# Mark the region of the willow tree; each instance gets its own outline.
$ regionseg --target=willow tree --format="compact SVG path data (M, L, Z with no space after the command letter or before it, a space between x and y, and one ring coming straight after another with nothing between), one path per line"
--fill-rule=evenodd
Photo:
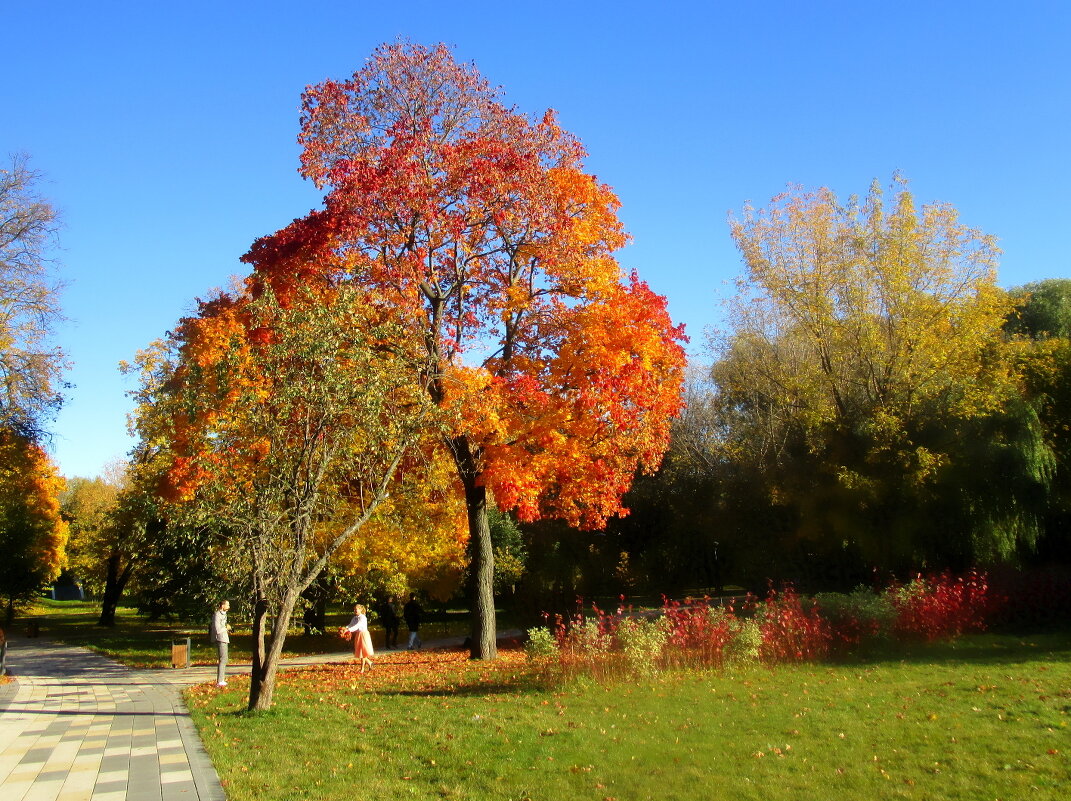
M1011 289L1010 294L1019 303L1008 319L1005 329L1016 338L1014 344L1020 348L1031 406L1035 408L1055 458L1055 472L1048 511L1046 546L1038 549L1043 553L1065 559L1071 554L1071 279L1050 279Z
M829 189L786 192L764 209L747 208L730 224L748 271L730 315L732 331L723 341L715 372L722 411L733 427L737 447L765 464L779 499L790 498L799 512L801 534L857 545L868 560L892 566L929 559L948 560L1007 555L1036 536L1036 514L1023 503L1028 486L1043 488L1052 470L1034 424L1014 410L1020 395L1019 381L1001 329L1011 302L996 284L997 248L993 237L959 223L955 209L945 203L917 207L903 180L895 179L890 203L875 182L866 198L840 203ZM1016 480L966 481L972 467L1011 469L1005 446L1023 456ZM990 446L982 459L980 437Z
M513 510L522 521L555 516L580 526L598 527L621 510L621 499L637 470L655 470L667 445L670 418L679 410L684 355L663 299L621 268L613 254L627 242L613 191L584 170L581 142L560 127L552 111L532 119L507 106L471 64L458 64L447 48L400 44L381 46L350 79L311 86L304 94L302 173L326 191L324 208L257 242L246 258L261 279L281 294L306 281L353 282L396 308L404 342L423 351L416 379L437 407L460 409L460 416L440 441L452 458L467 510L474 613L472 656L486 659L495 656L492 543L487 520L488 492L499 509Z

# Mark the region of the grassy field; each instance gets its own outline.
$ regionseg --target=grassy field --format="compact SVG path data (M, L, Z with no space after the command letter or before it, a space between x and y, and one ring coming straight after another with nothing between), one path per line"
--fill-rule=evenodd
M950 645L917 646L893 659L854 664L741 669L722 673L678 674L605 686L582 682L561 686L543 684L516 650L490 666L469 662L462 653L400 653L381 656L374 671L364 676L345 666L284 673L272 712L256 715L243 713L247 679L238 679L224 692L205 686L190 689L189 705L231 800L316 799L632 799L1063 799L1071 776L1071 635L1042 635L1026 638L979 634Z
M99 603L42 599L16 621L13 631L22 631L28 621L37 621L41 635L58 641L90 648L132 667L164 668L170 666L171 642L191 638L192 664L215 664L215 649L207 639L208 613L203 627L192 627L188 624L163 621L145 622L132 608L118 607L115 626L111 628L95 625L101 612ZM288 635L285 645L285 655L343 652L351 647L333 634L335 628L349 620L350 614L337 610L326 619L329 634L305 636L299 627ZM461 635L467 631L469 623L466 611L458 611L440 615L420 628L425 640ZM232 663L251 662L251 639L250 631L237 625L232 635L230 658ZM382 630L373 623L372 632L377 645L382 643ZM399 639L404 643L407 633L403 624Z

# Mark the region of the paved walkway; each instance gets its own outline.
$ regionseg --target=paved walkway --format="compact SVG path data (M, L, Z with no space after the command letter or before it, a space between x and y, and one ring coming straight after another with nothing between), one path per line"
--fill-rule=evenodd
M215 680L215 665L178 670L133 670L87 649L58 644L45 639L10 639L7 666L16 681L0 686L0 801L225 801L225 794L181 697L183 687ZM348 651L284 659L281 667L297 667L351 660ZM463 638L426 642L424 648L458 646ZM228 673L249 673L249 665L231 665Z
M7 665L17 681L0 687L0 793L3 801L153 801L222 801L226 797L180 696L182 685L204 682L211 669L180 671L135 671L86 649L60 645L41 639L12 640Z

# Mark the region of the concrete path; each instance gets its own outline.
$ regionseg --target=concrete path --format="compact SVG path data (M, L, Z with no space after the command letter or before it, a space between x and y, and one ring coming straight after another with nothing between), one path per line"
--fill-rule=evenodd
M0 801L225 801L225 794L180 695L185 686L215 681L215 666L202 666L181 670L133 670L89 650L36 639L10 639L7 665L16 681L0 686ZM351 661L348 651L283 659L281 667L298 667ZM425 648L461 646L462 638L424 643ZM231 665L229 673L249 673L249 665ZM499 636L516 636L520 632L504 632Z

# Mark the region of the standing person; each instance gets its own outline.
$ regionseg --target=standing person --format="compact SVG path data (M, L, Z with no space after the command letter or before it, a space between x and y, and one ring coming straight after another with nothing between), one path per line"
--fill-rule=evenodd
M229 600L223 600L219 604L212 617L209 634L211 641L215 643L218 655L217 678L217 687L227 687L226 676L226 670L228 659L229 641L229 626L227 622L227 614L230 607Z
M422 643L418 633L423 611L416 599L416 594L411 592L409 601L405 605L403 609L403 615L409 631L408 649L412 650L421 647Z
M399 610L395 596L391 595L380 605L378 614L385 631L385 649L397 648L399 629Z
M317 632L316 619L316 613L314 607L311 605L307 605L302 616L304 634L309 635Z
M354 614L349 624L345 627L345 631L352 634L355 659L361 659L361 673L372 668L372 657L374 653L370 634L368 630L368 624L365 607L358 603L354 608Z

